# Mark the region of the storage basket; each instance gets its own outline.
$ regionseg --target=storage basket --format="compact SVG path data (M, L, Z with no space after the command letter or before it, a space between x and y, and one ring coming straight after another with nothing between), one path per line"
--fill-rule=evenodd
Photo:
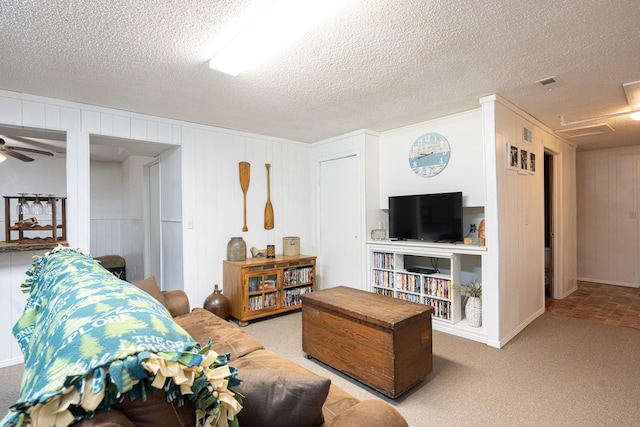
M105 256L95 257L94 259L100 263L105 269L112 273L117 277L122 280L126 280L126 266L125 261L123 257L118 255L107 255Z

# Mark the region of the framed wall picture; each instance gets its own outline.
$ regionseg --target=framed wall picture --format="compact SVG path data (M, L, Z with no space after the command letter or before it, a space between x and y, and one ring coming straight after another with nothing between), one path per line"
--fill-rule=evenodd
M507 169L517 171L519 168L519 151L517 146L511 143L507 143L506 148L506 158L507 156L506 163Z
M519 173L526 174L528 174L529 156L529 151L524 149L520 149L519 151L520 155L519 157L520 165Z
M533 141L533 136L532 129L526 125L522 125L522 129L521 133L522 139L523 142L531 144Z
M529 161L529 173L531 174L535 174L536 170L536 154L532 152L530 152Z

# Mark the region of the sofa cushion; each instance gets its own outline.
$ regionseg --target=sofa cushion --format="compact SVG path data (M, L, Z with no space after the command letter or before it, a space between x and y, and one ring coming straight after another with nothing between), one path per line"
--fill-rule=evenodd
M78 423L74 424L74 427L141 427L172 426L192 426L196 424L195 405L188 399L183 399L183 404L179 405L177 401L167 402L166 392L162 389L155 392L148 392L145 399L141 397L133 400L127 395L122 403L114 404L108 412L97 413L94 417L84 419Z
M264 349L261 343L231 323L202 308L194 308L191 313L186 315L175 317L174 320L192 336L197 341L203 346L207 345L210 338L212 342L211 349L220 354L230 354L231 360L235 360L244 356L256 350Z
M266 426L317 427L323 423L322 407L327 397L331 383L329 379L318 376L283 370L260 369L256 370L247 369L241 372L242 383L234 389L245 396L243 400L243 408L238 415L239 424L243 427Z
M188 297L186 293L182 290L171 290L169 291L163 291L162 293L164 297L164 305L168 310L172 317L176 317L182 315L188 314L190 311L190 306Z
M186 397L182 401L180 406L176 398L172 402L167 402L167 396L165 391L161 389L155 392L147 392L146 401L142 398L131 400L129 396L125 396L124 402L112 406L126 415L128 419L134 423L137 427L142 427L146 426L151 427L164 425L167 426L192 426L196 424L195 406L193 402Z
M154 275L150 277L138 282L133 282L134 285L143 290L149 294L161 303L166 306L165 298L163 294L158 286Z
M272 351L264 349L254 351L235 361L233 366L240 370L239 377L243 378L244 373L253 369L261 369L284 370L297 372L302 374L315 375L310 371L288 359ZM324 404L322 409L325 421L329 420L350 407L357 404L360 401L332 383L330 387L330 392Z
M345 409L334 417L323 424L323 427L346 426L353 426L360 425L368 427L408 427L407 423L399 412L391 405L381 400L375 399L371 399L362 401Z
M124 413L112 408L110 411L98 413L93 418L85 418L77 423L71 424L75 427L137 427L134 423L130 421Z

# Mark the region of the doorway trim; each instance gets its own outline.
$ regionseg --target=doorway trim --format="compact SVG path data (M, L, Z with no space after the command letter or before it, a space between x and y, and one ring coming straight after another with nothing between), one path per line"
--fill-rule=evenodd
M162 244L162 228L159 220L160 216L161 200L161 187L160 172L161 164L158 158L144 165L144 188L143 211L145 228L144 233L144 265L145 277L155 276L159 286L162 290ZM154 254L151 241L153 231L151 199L154 196L158 202L157 206L153 211L157 212L158 216L157 230L160 243L159 258L157 262L160 267L159 271L153 271L154 259L153 261ZM153 175L151 169L157 166L158 168L157 180L155 187L152 184ZM152 188L156 188L157 190L152 195Z
M562 219L563 205L561 172L562 158L562 154L545 147L544 148L544 154L552 157L552 181L550 187L551 193L551 242L552 258L550 274L552 278L552 288L551 297L555 299L561 299L564 297L560 280L563 276L563 265L562 240L561 233L556 231L562 230L563 226Z

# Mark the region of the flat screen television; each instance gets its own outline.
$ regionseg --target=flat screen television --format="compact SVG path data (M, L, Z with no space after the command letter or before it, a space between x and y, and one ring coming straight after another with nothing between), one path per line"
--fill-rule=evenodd
M462 209L463 211L462 192L400 196L389 196L389 237L393 239L408 240L421 240L439 242L455 242L463 240Z

